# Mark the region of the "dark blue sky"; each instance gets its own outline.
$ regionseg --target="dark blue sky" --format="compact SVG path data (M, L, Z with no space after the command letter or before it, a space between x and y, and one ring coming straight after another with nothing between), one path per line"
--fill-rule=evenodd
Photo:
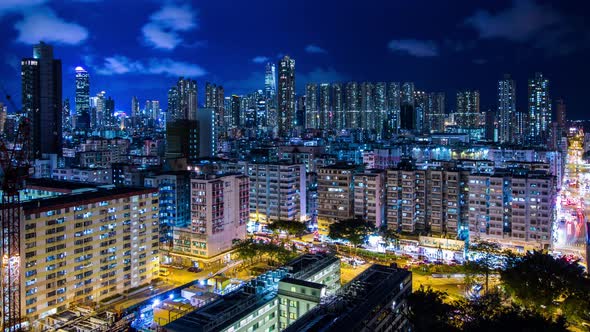
M3 41L0 62L0 83L20 102L20 76L19 59L32 54L32 45L41 39L55 46L55 55L63 61L64 97L74 98L74 68L80 64L91 72L91 94L104 90L115 99L117 108L128 112L133 94L143 103L145 99L159 99L165 109L167 89L182 75L196 78L201 93L207 80L224 85L227 93L246 93L263 86L264 61L277 61L280 55L288 54L296 59L296 86L300 93L307 81L414 81L419 90L447 92L447 109L454 109L455 93L457 89L480 89L482 110L496 107L495 98L496 81L505 73L511 73L517 82L518 105L521 110L526 107L526 80L540 70L551 80L552 98L564 97L571 119L590 119L587 102L590 85L590 24L583 19L589 8L585 1L542 2L537 0L493 1L396 1L390 0L228 1L224 0L190 1L110 0L98 1L0 0L0 29Z

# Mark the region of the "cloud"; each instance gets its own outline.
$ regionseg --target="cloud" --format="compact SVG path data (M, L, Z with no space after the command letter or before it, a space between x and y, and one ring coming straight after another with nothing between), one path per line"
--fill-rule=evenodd
M500 38L515 41L523 42L531 39L539 32L562 21L562 17L549 6L538 4L532 0L514 0L511 7L494 14L484 10L480 10L465 20L465 24L472 27L477 30L481 38L487 39L492 38Z
M401 40L392 40L388 43L388 47L391 51L396 52L406 53L409 55L417 57L431 57L439 55L439 49L434 41L426 40L405 39Z
M487 63L488 61L489 60L479 58L477 59L472 60L473 63L478 65L482 65Z
M208 73L203 68L195 64L173 60L168 58L154 58L144 61L132 60L125 56L116 55L114 56L105 58L102 66L97 67L96 71L99 75L103 75L107 76L112 75L130 74L157 75L175 76L196 77L202 76Z
M0 15L11 12L21 12L29 8L39 6L44 4L48 2L48 0L2 0L0 3Z
M183 40L179 33L192 30L198 27L197 12L189 5L177 5L167 4L158 11L152 14L148 23L142 27L142 34L145 42L152 47L167 50L171 50L177 47Z
M87 39L88 35L88 30L84 27L75 23L67 22L58 16L51 10L47 8L36 8L33 10L27 11L23 13L23 19L15 23L15 27L18 32L17 41L27 44L35 44L42 41L59 44L66 44L75 45L80 43Z
M324 49L316 45L312 44L305 46L305 50L307 53L320 54L324 54L328 52Z
M257 56L252 59L252 62L257 63L264 63L269 61L269 58L265 56Z

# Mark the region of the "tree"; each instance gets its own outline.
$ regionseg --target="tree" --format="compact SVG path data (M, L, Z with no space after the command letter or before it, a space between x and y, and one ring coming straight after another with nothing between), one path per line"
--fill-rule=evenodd
M407 316L415 331L466 331L470 332L489 331L548 331L553 332L566 331L566 322L560 315L555 320L551 317L546 317L537 311L525 308L516 304L510 303L509 299L496 292L491 292L473 300L459 300L448 303L446 293L422 287L407 297L408 305Z
M400 237L397 231L393 229L387 229L387 228L382 230L382 237L387 246L390 246L395 244L397 246L399 242Z
M433 290L431 287L425 288L421 285L420 288L409 295L407 299L408 303L408 307L407 316L409 321L414 327L415 331L459 331L452 324L450 319L456 309L454 305L446 303L447 293Z
M256 257L259 257L260 251L260 246L252 239L245 239L247 240L235 241L234 244L234 249L239 259L241 259L250 264L253 264Z
M332 239L341 239L346 240L355 248L362 244L366 242L366 236L374 230L372 224L356 217L355 219L349 219L338 221L329 225L329 237Z
M276 234L282 231L287 234L287 241L290 235L301 237L306 232L307 228L305 224L300 222L283 220L278 220L268 225L268 228Z
M478 273L483 273L485 276L485 293L488 293L489 289L489 273L496 270L500 267L501 260L500 258L501 248L499 244L492 242L480 241L471 245L470 249L474 254L474 258L465 265L466 270Z
M544 307L550 312L555 311L559 303L562 310L570 319L587 318L590 311L590 300L587 294L590 288L590 281L583 268L577 261L571 262L563 257L557 258L539 251L534 251L520 257L512 255L507 256L506 268L500 272L501 280L506 290L523 304L538 307Z

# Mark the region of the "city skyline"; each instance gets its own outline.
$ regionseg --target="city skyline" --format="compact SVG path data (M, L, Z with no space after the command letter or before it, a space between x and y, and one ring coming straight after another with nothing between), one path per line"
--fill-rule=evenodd
M508 72L516 83L516 107L519 112L527 109L527 83L539 70L550 80L553 99L563 98L571 119L585 118L583 91L588 69L581 65L588 54L589 29L576 13L575 3L549 5L534 0L482 4L465 3L454 7L452 13L441 4L430 3L420 14L429 24L408 24L419 19L414 6L421 5L377 3L360 6L344 3L337 8L338 15L320 15L331 7L328 2L311 7L309 1L291 5L290 15L282 20L265 12L281 12L288 5L264 2L256 6L236 4L221 11L216 8L225 4L196 4L188 2L174 4L118 5L109 1L85 2L66 4L36 1L0 5L1 25L10 41L0 68L0 75L7 94L20 96L20 59L31 56L30 46L42 40L54 46L55 57L63 62L63 99L75 100L75 67L82 66L90 73L91 97L103 90L117 101L117 109L131 113L131 96L138 96L139 100L159 100L163 107L168 89L181 76L195 79L200 87L198 100L203 101L205 81L224 86L227 95L248 93L265 87L265 69L268 62L278 65L279 56L288 55L296 60L296 92L303 95L307 83L362 82L415 82L416 89L429 92L442 91L446 93L446 110L451 111L455 108L453 95L462 90L479 90L481 94L481 111L497 109L496 96L497 82ZM221 13L230 18L240 15L251 17L249 29L236 29L235 22L220 30L214 22ZM112 23L107 26L100 18L103 12L112 13ZM269 26L278 27L265 34L270 42L260 43L261 35ZM515 16L530 24L524 27L512 22ZM83 21L77 18L87 11L93 11ZM36 29L29 23L36 19L36 26L51 29ZM350 18L359 23L350 26L345 23ZM115 28L124 22L126 29L117 29L115 39ZM123 16L127 11L134 11L132 17ZM19 108L20 98L13 98Z

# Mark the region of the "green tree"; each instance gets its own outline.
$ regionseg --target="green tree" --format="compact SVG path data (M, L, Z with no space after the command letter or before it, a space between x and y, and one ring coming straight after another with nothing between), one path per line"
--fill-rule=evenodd
M373 225L359 218L349 219L338 221L329 225L329 237L332 239L341 239L346 240L356 249L359 245L364 244L368 235L374 230Z
M414 327L415 331L459 331L456 327L452 325L452 317L456 308L453 304L446 303L447 295L446 293L434 290L431 287L425 288L421 285L420 288L409 295L407 299L408 303L408 307L407 316L409 321Z
M466 271L469 271L477 273L483 273L485 277L485 293L488 293L489 289L489 276L491 272L497 270L501 264L501 248L499 244L492 242L480 241L474 243L470 246L470 250L474 253L473 258L465 264Z
M239 259L250 264L251 266L254 262L255 258L259 257L261 250L260 246L252 239L247 239L234 242L234 248L235 252Z
M268 229L272 231L276 234L280 233L281 231L287 233L287 242L290 236L295 236L300 237L304 235L307 230L305 223L293 221L278 220L268 225Z
M523 304L536 307L543 307L550 312L554 312L557 308L557 304L560 304L561 309L569 319L574 320L581 318L587 319L590 312L590 301L588 294L590 287L590 282L582 267L577 261L571 262L563 258L557 258L539 251L534 251L522 256L508 255L506 262L506 268L500 272L501 280L506 290Z
M381 235L383 239L387 246L396 245L394 246L398 247L400 237L398 232L396 230L392 229L384 228L386 229L382 229Z

